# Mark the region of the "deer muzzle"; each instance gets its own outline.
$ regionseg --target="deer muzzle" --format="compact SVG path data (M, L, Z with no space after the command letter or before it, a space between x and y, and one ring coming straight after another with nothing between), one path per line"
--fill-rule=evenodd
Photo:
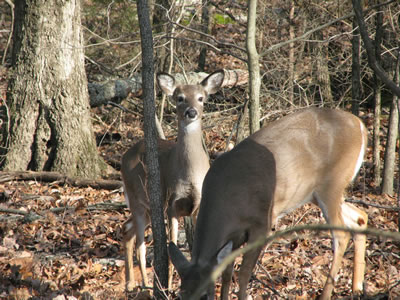
M193 120L197 119L198 115L198 111L195 108L191 107L187 109L184 114L185 118L192 120Z

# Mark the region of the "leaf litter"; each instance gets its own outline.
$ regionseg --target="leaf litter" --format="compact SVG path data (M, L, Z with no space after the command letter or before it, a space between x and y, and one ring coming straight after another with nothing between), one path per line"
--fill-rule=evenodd
M72 187L66 184L25 181L0 182L0 208L18 210L27 214L34 213L40 217L30 221L26 216L0 212L0 299L151 299L151 292L139 289L133 294L125 294L124 250L122 246L122 225L129 215L128 209L123 206L124 200L122 191ZM255 299L315 299L322 290L332 257L330 234L325 232L316 233L306 232L274 241L263 253L257 264L248 287L249 294ZM366 299L400 299L400 243L368 236L365 281ZM354 199L389 207L396 207L396 197L379 196L372 193L373 186L369 181L369 163L350 190L348 196ZM138 128L140 121L133 122L131 128L122 120L115 127L107 130L124 131L123 138L118 142L100 146L99 150L103 157L111 155L118 161L122 154L142 133ZM274 230L281 230L294 225L324 223L320 210L312 205L306 205L280 220ZM350 241L335 287L333 299L351 299L351 286L353 246ZM360 205L368 214L370 227L385 230L398 231L397 212L370 206ZM205 140L211 156L225 148L226 134L234 126L223 123L224 130L217 130L215 126L205 130ZM149 278L153 278L151 229L145 234L148 245ZM177 294L180 279L174 273L172 300ZM239 257L235 265L234 277L236 279L241 260ZM233 295L239 290L236 281L232 285ZM136 278L140 278L139 267L135 265ZM217 296L221 285L217 282ZM95 126L98 133L102 127Z

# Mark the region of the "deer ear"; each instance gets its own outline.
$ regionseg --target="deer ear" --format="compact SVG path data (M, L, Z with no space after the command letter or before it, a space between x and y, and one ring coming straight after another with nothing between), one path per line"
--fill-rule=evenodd
M171 261L175 267L180 277L182 278L182 276L188 268L190 264L190 263L176 245L172 242L170 242L168 248L169 258L170 256Z
M206 90L208 94L213 94L217 92L220 88L224 80L224 72L223 70L219 70L214 72L205 78L201 83L201 84Z
M174 77L166 73L160 73L158 74L157 75L157 80L158 84L163 92L168 96L172 96L173 93L176 87Z
M217 261L219 265L232 251L233 245L232 241L230 241L224 245L219 251L217 255Z

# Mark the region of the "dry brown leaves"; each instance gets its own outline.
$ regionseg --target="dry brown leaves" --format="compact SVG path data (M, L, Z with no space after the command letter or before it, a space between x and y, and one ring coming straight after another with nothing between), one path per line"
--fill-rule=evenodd
M121 243L122 238L121 227L129 214L127 209L88 210L89 206L98 203L120 203L124 201L121 191L95 190L91 188L80 188L30 181L26 182L11 182L0 184L0 208L32 212L40 216L36 221L29 221L23 216L11 213L0 212L0 299L124 299L128 298L151 299L147 291L136 291L132 296L124 293L124 255ZM277 240L263 253L254 271L248 291L254 299L313 299L321 292L332 257L330 235L326 233L302 233L292 239L288 238ZM386 299L400 299L400 246L394 242L369 236L367 248L367 267L365 285L367 295L374 299L381 295ZM140 118L114 111L99 111L104 117L95 124L96 133L120 133L121 141L103 143L98 149L104 157L110 157L118 161L125 150L142 135ZM220 121L218 117L211 117L205 130L205 140L211 155L224 150L237 115ZM365 179L360 178L353 187L350 196L377 204L394 207L397 203L395 197L377 196L370 191L375 187L369 183L367 169ZM318 208L310 205L300 209L280 220L276 230L299 224L312 224L324 222ZM353 248L351 243L335 286L334 299L348 299L351 295L351 283ZM397 212L371 207L363 207L368 214L370 227L386 230L397 231ZM166 136L173 136L173 120L167 128ZM175 273L173 288L178 289L179 279ZM238 288L236 282L232 287L234 294ZM149 277L152 278L152 269L148 268ZM240 263L240 258L235 269L235 276ZM151 258L151 244L148 251ZM71 209L61 209L67 206Z
M35 182L12 182L0 185L0 192L5 193L9 196L1 199L0 208L10 208L33 212L41 216L38 220L26 223L24 218L11 214L1 214L2 220L0 224L0 297L5 298L27 299L31 297L37 297L41 299L52 299L58 296L70 296L81 298L90 295L96 299L124 298L124 280L123 271L124 263L120 245L121 237L121 225L127 216L125 210L87 210L88 205L103 202L113 203L122 201L119 191L110 191L94 190L90 188L81 189L64 186L42 184ZM67 206L72 208L53 213L50 209Z

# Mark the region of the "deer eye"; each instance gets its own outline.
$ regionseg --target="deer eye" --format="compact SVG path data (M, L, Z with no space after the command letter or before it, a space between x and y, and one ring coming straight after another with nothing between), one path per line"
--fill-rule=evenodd
M203 102L204 98L205 97L200 96L198 99L199 102Z
M185 99L183 95L179 95L177 98L177 103L182 103L184 100Z

